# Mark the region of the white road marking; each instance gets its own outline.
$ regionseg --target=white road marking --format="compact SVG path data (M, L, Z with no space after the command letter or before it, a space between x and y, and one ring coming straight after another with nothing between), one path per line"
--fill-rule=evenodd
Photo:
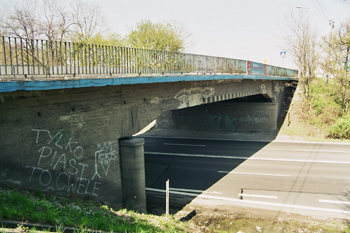
M169 143L163 143L164 145L177 146L186 146L201 147L205 147L205 145L201 145L191 144L183 144Z
M290 162L294 162L315 163L319 163L338 164L350 164L350 161L341 161L313 160L293 159L285 159L269 158L249 157L233 156L213 155L190 154L176 153L153 152L145 152L143 153L148 154L165 155L174 156L191 157L210 158L224 159L245 160L254 160L269 161Z
M319 202L324 203L339 204L350 205L350 202L344 201L330 200L318 199Z
M199 193L210 193L217 194L221 194L221 192L213 191L198 190L188 189L172 188L170 188L170 191L173 191L171 190L176 191L188 192Z
M322 160L307 160L299 159L301 160L295 159L282 159L264 158L248 158L251 160L260 160L271 161L288 162L296 162L313 163L319 163L336 164L350 164L350 161L340 161Z
M210 155L190 154L177 153L173 153L155 152L144 152L144 154L149 154L164 155L175 156L190 157L194 157L211 158L218 158L233 159L237 159L241 160L243 159L245 160L249 158L250 157L234 157L230 156Z
M322 144L329 145L339 145L346 146L347 144L347 142L318 142L308 141L292 140L276 139L272 141L268 140L256 140L253 142L266 142L271 144L276 143L276 144L280 143L291 144L305 144L324 145ZM217 139L203 138L198 138L178 137L174 137L154 136L143 136L144 138L148 138L175 139L185 139L198 140L213 141L217 141ZM243 142L249 142L249 140L231 139L220 138L221 141Z
M276 174L272 174L258 173L254 173L238 172L234 172L222 171L218 171L218 173L236 174L249 175L267 176L283 177L290 177L291 175Z
M291 208L309 210L338 213L345 214L350 214L350 211L343 210L337 209L320 208L316 207L306 206L287 204L279 203L274 203L258 201L230 198L228 198L216 196L203 195L203 194L199 195L191 193L180 192L176 191L170 191L170 193L174 194L178 194L186 196L190 196L199 198L210 199L211 199L234 202L239 203L254 204L259 205L274 206L287 208ZM145 188L147 189L145 190L165 193L165 190L150 188Z
M307 152L319 152L334 153L346 153L345 151L335 150L322 150L306 149L293 149L294 151Z
M238 196L243 197L252 197L261 198L274 199L278 199L278 197L276 196L260 195L248 194L243 194L239 193Z
M172 194L178 194L186 196L191 196L196 197L199 195L197 194L184 192L176 191L169 190L169 193ZM160 189L150 188L146 188L146 191L151 191L164 193L167 191Z
M333 153L350 153L350 152L349 152L342 150L323 150L307 149L289 149L275 148L271 148L267 147L266 149L265 147L266 150L271 151L288 151L292 152L296 151L303 152L316 152Z

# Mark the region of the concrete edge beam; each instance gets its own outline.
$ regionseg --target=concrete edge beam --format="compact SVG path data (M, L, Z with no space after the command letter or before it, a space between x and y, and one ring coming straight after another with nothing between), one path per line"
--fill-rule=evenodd
M33 80L28 79L26 80L12 80L0 79L0 93L19 91L30 91L47 90L64 89L73 88L96 87L125 85L159 83L191 81L204 81L227 80L240 80L244 79L257 80L283 80L290 81L297 80L296 78L284 77L262 76L235 74L225 74L221 75L190 75L158 76L140 76L122 77L100 78L73 78L69 79L61 78L53 78Z

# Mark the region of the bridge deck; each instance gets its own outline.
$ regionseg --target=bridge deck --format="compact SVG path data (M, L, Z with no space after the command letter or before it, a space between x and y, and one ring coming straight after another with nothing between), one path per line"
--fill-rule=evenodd
M172 82L195 81L225 80L240 80L244 79L257 80L296 80L296 78L290 77L274 77L266 76L244 75L183 75L179 76L173 75L171 76L136 76L122 77L100 78L87 78L53 79L32 79L23 80L25 79L15 80L2 80L0 83L0 93L5 92L10 92L24 90L22 91L45 90L61 89L74 88L93 87L114 86L118 85L139 84L162 83Z

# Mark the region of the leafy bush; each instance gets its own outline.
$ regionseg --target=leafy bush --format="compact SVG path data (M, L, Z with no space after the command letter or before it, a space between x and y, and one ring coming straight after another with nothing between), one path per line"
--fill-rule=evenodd
M309 122L314 125L319 126L322 128L327 128L334 123L334 122L341 114L341 105L336 101L337 97L335 84L331 81L328 83L321 79L316 79L311 83L310 88L310 105L311 109L309 112Z
M329 138L340 139L350 139L350 117L346 116L348 117L339 118L330 128L328 132L328 136Z

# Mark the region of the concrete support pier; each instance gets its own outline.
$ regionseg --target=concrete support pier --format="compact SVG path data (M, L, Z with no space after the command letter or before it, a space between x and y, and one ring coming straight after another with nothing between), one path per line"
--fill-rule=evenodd
M129 209L140 212L141 213L146 212L146 202L145 179L145 174L144 151L144 138L132 138L130 139L126 139L120 140L120 150L122 173L122 179L124 206Z

